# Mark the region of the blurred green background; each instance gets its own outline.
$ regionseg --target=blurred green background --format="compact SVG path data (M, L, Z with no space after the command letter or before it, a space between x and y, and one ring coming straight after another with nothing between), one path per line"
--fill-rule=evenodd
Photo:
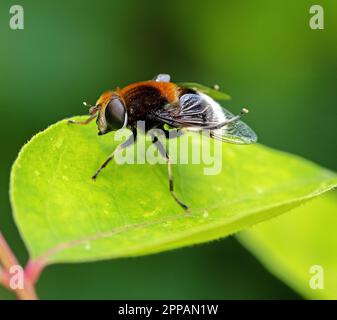
M133 82L152 78L156 73L170 73L174 81L194 81L209 85L216 83L234 98L225 104L235 113L244 105L252 110L246 121L257 131L261 143L300 155L336 171L337 75L337 1L269 1L265 0L173 1L102 0L90 1L47 1L37 0L17 1L1 0L0 6L0 100L2 121L0 129L2 139L0 171L0 227L22 262L26 261L27 255L12 218L8 195L9 173L20 147L34 134L60 119L88 112L82 105L82 101L94 102L102 91ZM263 299L301 298L272 275L232 237L212 243L144 257L74 265L57 265L46 268L38 284L38 292L41 298L118 298ZM23 5L25 12L25 30L15 32L9 28L9 7L15 4ZM321 4L325 11L325 30L311 30L309 26L309 7L314 4ZM0 288L0 299L13 297Z

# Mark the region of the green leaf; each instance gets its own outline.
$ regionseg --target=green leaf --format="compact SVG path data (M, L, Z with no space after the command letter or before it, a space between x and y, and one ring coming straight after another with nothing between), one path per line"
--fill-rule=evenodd
M21 151L12 169L10 194L15 220L33 259L42 258L50 262L73 262L142 255L199 243L226 236L241 229L279 214L332 188L337 182L336 174L298 157L259 145L240 146L222 143L222 171L217 175L204 175L204 165L174 165L173 172L177 194L192 210L186 214L172 198L168 190L167 169L165 164L155 164L119 165L113 162L103 171L96 181L90 180L91 176L116 146L112 133L99 137L94 124L83 126L69 125L63 120L35 136ZM200 147L200 142L193 139L193 147ZM182 144L191 134L179 138Z
M227 94L218 90L216 90L200 84L191 82L180 82L182 83L177 83L179 86L189 88L196 90L197 90L208 95L214 99L217 100L229 100L232 98Z
M308 298L317 299L337 299L337 257L336 253L337 243L337 235L336 231L337 223L337 192L331 192L308 203L290 212L279 217L255 226L249 230L238 234L239 239L253 254L257 256L266 267L273 273L294 289ZM318 279L323 274L322 280L323 288L321 289L314 286L319 284ZM312 289L310 282L314 285Z

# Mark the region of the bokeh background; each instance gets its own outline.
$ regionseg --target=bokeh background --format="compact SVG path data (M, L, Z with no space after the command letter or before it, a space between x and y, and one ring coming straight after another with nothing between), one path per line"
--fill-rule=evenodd
M158 73L170 73L174 81L192 81L210 85L216 83L234 98L225 104L236 113L244 105L251 109L247 121L258 133L261 143L300 155L333 170L337 170L336 152L337 94L337 2L325 0L314 1L298 0L267 1L219 0L148 1L130 0L47 1L39 0L16 1L0 0L0 104L1 110L0 227L22 262L26 261L27 255L12 218L8 194L10 168L21 146L34 134L60 119L88 112L81 104L83 100L93 103L102 91L132 82L149 79ZM263 268L264 267L232 237L214 242L150 256L74 265L57 265L46 268L38 284L38 293L42 299L93 298L121 299L125 298L256 299L295 299L300 297ZM9 7L14 4L21 4L25 10L25 30L15 32L9 28ZM311 30L309 26L309 7L314 4L322 4L325 14L325 30ZM0 300L13 297L0 288Z

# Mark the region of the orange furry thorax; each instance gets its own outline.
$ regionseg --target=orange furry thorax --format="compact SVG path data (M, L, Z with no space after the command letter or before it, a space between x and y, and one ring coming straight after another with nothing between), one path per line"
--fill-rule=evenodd
M162 96L166 98L169 103L173 103L177 101L179 97L178 90L178 86L175 84L171 82L160 82L154 81L150 80L152 81L146 81L134 83L127 86L121 89L117 89L116 91L117 95L118 95L123 99L124 95L128 93L130 91L138 87L144 86L148 86L156 88L161 92Z
M98 106L102 109L104 109L112 98L115 96L119 97L126 106L126 96L133 91L138 90L136 89L144 86L156 88L167 101L172 104L176 103L179 99L179 88L176 84L169 82L144 81L143 81L128 85L123 88L122 89L118 88L114 91L107 91L102 94L97 101L96 104Z

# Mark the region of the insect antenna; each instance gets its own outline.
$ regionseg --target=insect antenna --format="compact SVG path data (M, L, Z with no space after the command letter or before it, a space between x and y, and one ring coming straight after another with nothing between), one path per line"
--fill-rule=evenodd
M92 105L87 103L87 102L84 101L83 104L85 107L89 107L87 108L94 107Z
M88 108L89 108L89 114L96 114L99 108L97 105L92 106L94 105L92 105L87 103L88 102L83 102L83 105Z

